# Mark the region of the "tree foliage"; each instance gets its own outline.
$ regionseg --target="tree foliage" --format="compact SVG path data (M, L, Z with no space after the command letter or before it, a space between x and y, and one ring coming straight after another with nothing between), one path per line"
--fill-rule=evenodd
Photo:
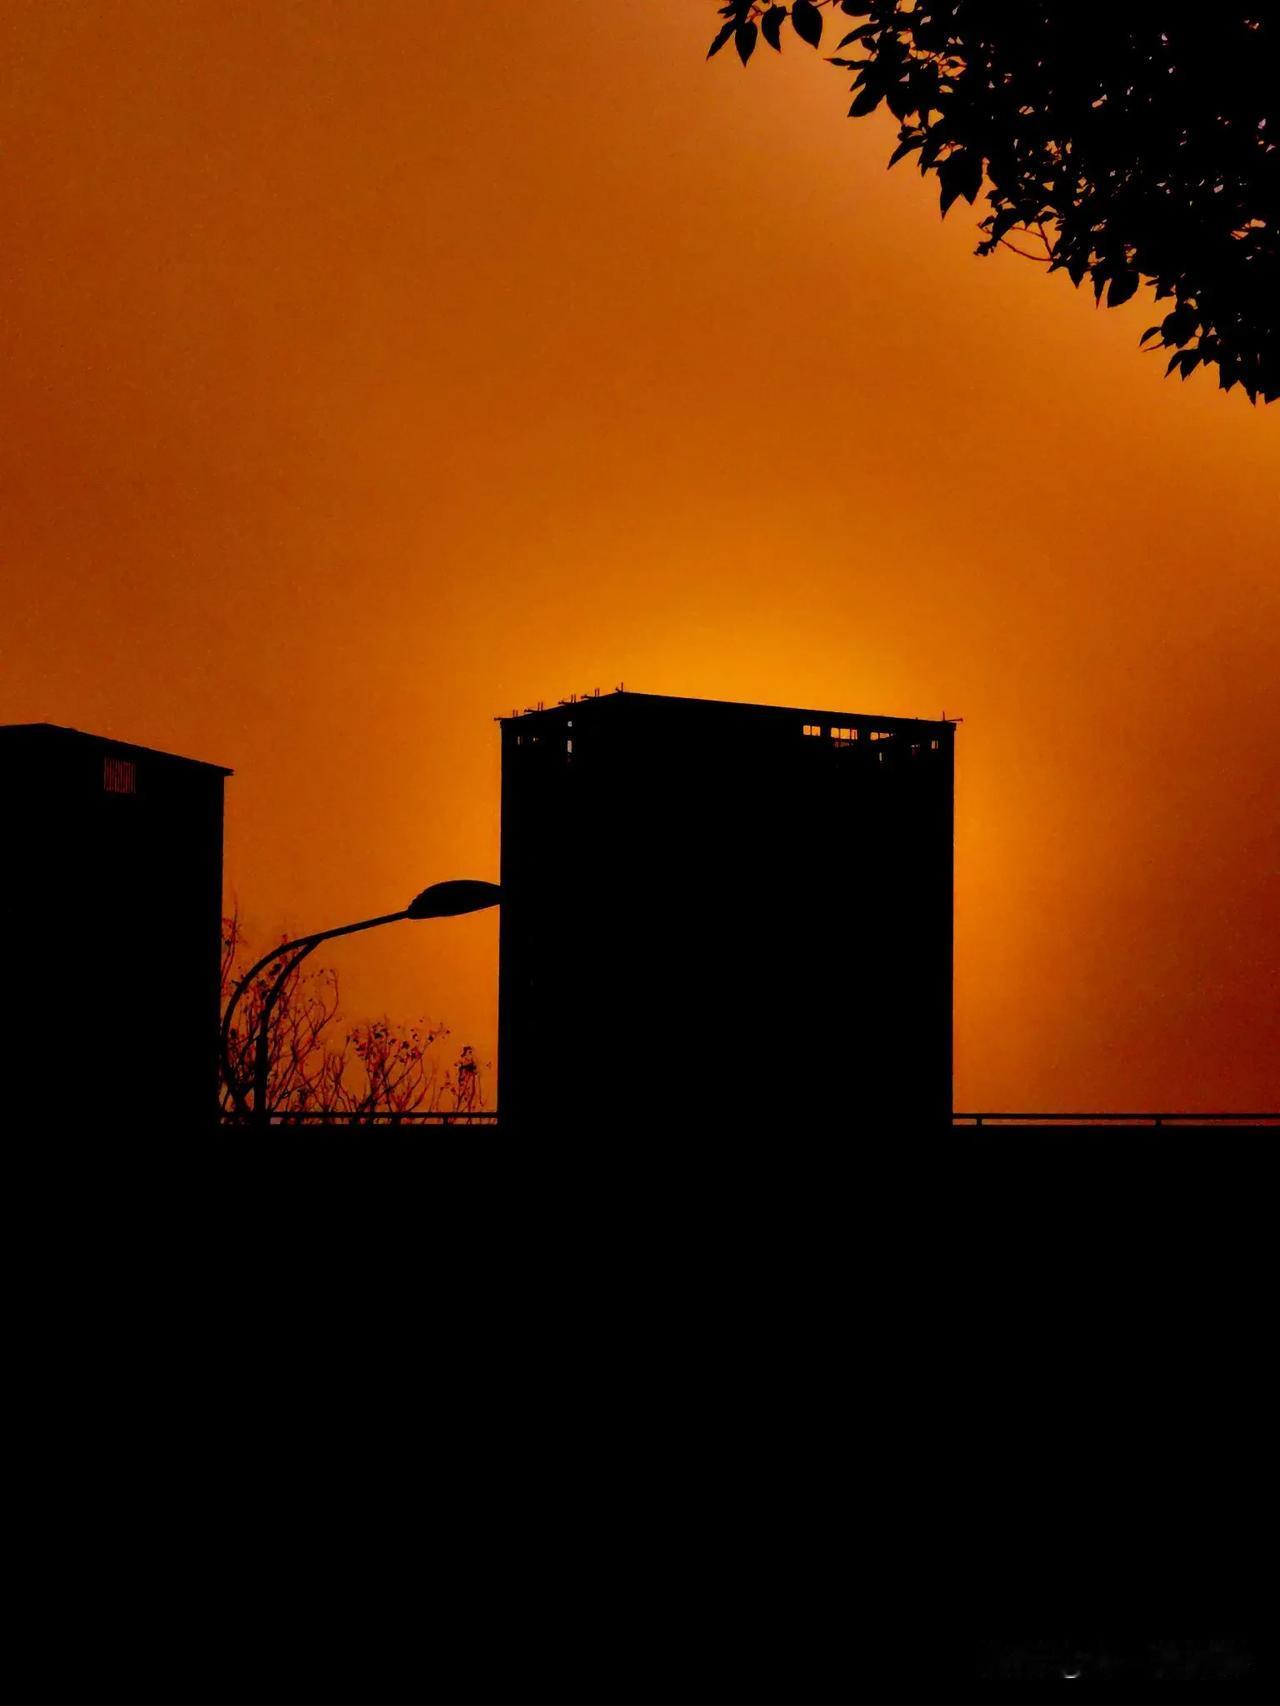
M1166 373L1216 366L1223 390L1240 383L1252 401L1280 396L1280 8L1273 3L1186 8L1121 0L955 0L949 5L926 0L795 0L789 5L726 0L710 55L732 40L745 66L760 38L780 52L784 24L811 47L821 44L825 23L847 25L829 61L852 75L852 117L886 107L900 126L890 165L914 153L921 175L935 174L943 215L960 197L972 205L986 186L980 255L1004 244L1067 274L1077 287L1088 277L1097 301L1116 307L1149 283L1170 308L1141 341L1173 350Z

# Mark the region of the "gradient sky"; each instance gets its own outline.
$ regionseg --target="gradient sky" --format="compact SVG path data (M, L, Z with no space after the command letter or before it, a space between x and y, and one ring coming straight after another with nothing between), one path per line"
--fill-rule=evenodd
M227 878L253 931L317 928L396 907L437 877L497 875L498 713L598 686L964 720L958 739L956 1094L958 1107L1276 1107L1280 1091L1280 418L1198 375L1181 385L1135 345L1153 315L1147 293L1111 313L1015 255L975 259L974 209L947 218L909 164L886 173L892 120L847 121L843 77L804 48L703 62L715 19L707 0L547 0L7 0L0 12L0 151L6 254L0 302L0 721L50 720L230 765ZM497 922L493 915L385 931L334 950L351 1014L434 1015L493 1057Z

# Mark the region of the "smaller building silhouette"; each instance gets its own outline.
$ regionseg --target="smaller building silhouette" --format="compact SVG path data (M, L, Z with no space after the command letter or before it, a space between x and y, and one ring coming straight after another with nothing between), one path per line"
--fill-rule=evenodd
M944 1128L952 1113L953 723L616 692L502 718L502 891L499 1015L499 1111L513 1134L677 1132L706 1136L801 1132L813 1137L870 1131L885 1120Z
M0 1067L4 1108L45 1128L86 1126L98 1130L117 1118L129 1127L167 1127L176 1134L212 1124L216 1110L224 778L231 772L221 767L49 724L0 726L6 812L0 844L0 939L5 973L0 983Z

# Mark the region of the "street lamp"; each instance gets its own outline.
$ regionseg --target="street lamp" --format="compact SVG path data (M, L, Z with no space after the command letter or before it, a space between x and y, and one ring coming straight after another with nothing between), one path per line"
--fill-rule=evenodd
M418 920L466 914L497 906L501 897L498 884L463 879L438 882L421 891L403 911L371 918L281 943L258 961L238 983L228 1003L221 1026L220 1045L223 1072L237 1110L260 1126L270 1124L267 1103L270 1019L281 990L296 967L322 942L406 919ZM230 1040L233 1017L242 998L257 977L276 960L284 962L274 975L257 1020L252 1107L247 1100L230 1058Z

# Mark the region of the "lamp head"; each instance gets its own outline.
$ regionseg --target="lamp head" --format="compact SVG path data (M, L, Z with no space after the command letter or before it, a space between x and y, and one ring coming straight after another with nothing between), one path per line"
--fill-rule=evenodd
M497 884L475 880L460 879L440 882L427 887L413 899L406 910L409 919L421 919L459 915L483 910L499 904L502 892Z

